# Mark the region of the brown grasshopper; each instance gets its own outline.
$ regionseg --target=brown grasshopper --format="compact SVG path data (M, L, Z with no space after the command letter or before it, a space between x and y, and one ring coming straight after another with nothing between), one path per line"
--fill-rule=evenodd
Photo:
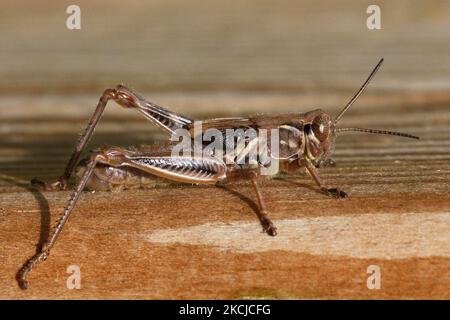
M184 183L207 184L215 184L243 179L250 180L255 190L259 207L258 216L264 232L272 236L276 236L276 228L270 219L261 193L256 180L261 176L259 169L265 163L238 164L236 159L245 157L249 150L249 146L255 145L255 140L247 141L244 147L234 151L233 156L227 158L227 162L213 154L191 154L187 156L174 156L171 152L175 144L167 144L154 147L142 147L138 149L126 149L119 147L107 147L94 152L79 167L79 181L71 196L67 206L40 252L27 261L18 273L17 278L21 288L27 288L27 275L35 265L46 259L74 208L83 190L87 187L94 189L108 189L146 183L154 178L161 178ZM223 130L232 128L277 129L279 138L277 160L280 164L279 171L292 172L304 166L324 194L342 199L348 195L338 188L327 187L320 179L316 168L333 163L329 157L337 134L352 131L401 136L418 139L418 137L398 132L360 128L337 128L336 125L343 115L359 97L382 64L382 58L364 83L339 114L335 118L319 109L305 113L293 113L234 118L222 118L203 121L203 129L212 128ZM119 85L114 89L105 90L87 127L81 136L63 174L56 182L48 183L33 179L32 184L45 190L65 189L69 179L78 163L81 153L90 139L97 124L100 119L108 101L112 99L122 107L136 110L167 133L172 134L181 128L192 132L195 121L170 111L144 99L123 85Z

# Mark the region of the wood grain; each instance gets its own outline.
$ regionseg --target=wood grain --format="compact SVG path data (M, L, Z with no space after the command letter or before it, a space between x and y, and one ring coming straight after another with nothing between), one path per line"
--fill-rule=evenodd
M415 104L410 97L378 97L368 94L343 121L344 126L356 124L407 131L422 136L420 141L355 134L339 137L335 153L337 167L321 169L321 176L332 185L339 185L351 195L347 200L329 199L318 192L312 180L304 172L262 183L274 222L279 224L279 237L271 238L261 233L254 211L254 195L249 185L242 183L224 188L170 185L150 189L109 193L101 192L84 194L49 260L32 272L30 289L26 292L19 291L13 275L48 231L50 220L54 221L66 204L68 192L39 192L31 189L26 180L36 175L48 179L58 176L64 166L77 135L77 127L81 128L92 109L83 107L71 112L45 113L63 105L67 98L51 97L42 102L42 121L33 124L33 132L25 127L28 102L10 112L4 112L2 126L15 134L4 134L2 141L1 182L1 234L3 269L0 277L3 297L45 298L233 298L256 297L295 298L449 298L449 206L448 183L450 148L448 142L450 117L445 103ZM144 120L112 104L96 133L92 146L110 143L124 145L149 141L157 136L155 129ZM157 95L156 100L173 104L175 110L187 113L191 105L202 105L214 100L216 105L238 102L255 111L265 103L282 105L291 99L302 101L302 96L262 94L255 96L228 95L224 98L193 94L178 102L168 94ZM65 288L66 269L69 264L81 265L82 290L69 290ZM367 267L373 263L382 268L382 290L368 290L365 285ZM385 106L387 100L411 101L407 106ZM93 96L79 99L94 102L97 98ZM412 114L403 116L406 107Z
M390 2L380 2L383 10L383 30L375 34L365 29L366 6L357 1L323 4L312 1L236 1L232 7L225 1L206 2L197 0L190 4L180 1L143 3L131 0L125 7L120 1L88 3L80 0L84 19L82 31L73 34L64 28L65 6L44 1L38 5L4 1L0 11L1 63L0 95L0 299L126 298L131 299L220 298L337 299L415 298L450 299L450 202L449 185L450 165L450 115L448 21L450 6L441 2ZM368 90L342 120L342 126L356 126L403 131L421 136L419 141L358 133L339 136L334 155L337 167L320 169L320 176L331 185L347 190L350 198L336 201L321 194L305 172L262 182L262 190L279 233L274 239L262 233L255 214L255 196L249 183L240 183L222 187L169 184L146 189L111 193L106 192L84 193L48 260L31 273L29 290L19 290L14 278L18 269L35 251L66 204L70 192L40 192L31 188L28 182L33 177L53 179L59 176L103 89L123 81L154 102L196 119L270 112L306 111L319 107L335 115L357 89L381 55L387 60ZM105 145L127 146L154 143L167 138L142 117L110 103L89 148ZM81 267L81 290L66 289L67 267L74 264ZM368 265L381 267L381 290L369 290L366 285Z

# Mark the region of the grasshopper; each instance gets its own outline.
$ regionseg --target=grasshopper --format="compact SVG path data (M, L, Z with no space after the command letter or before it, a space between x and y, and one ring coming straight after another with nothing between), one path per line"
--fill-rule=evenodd
M127 149L119 147L106 147L93 152L88 159L80 162L78 173L80 179L73 192L64 211L39 252L26 262L16 276L21 288L27 289L27 275L35 265L46 260L57 239L74 208L83 190L87 187L93 189L121 189L127 186L146 183L154 178L160 178L184 183L205 184L216 184L244 180L251 181L256 194L259 209L257 214L264 232L271 236L276 236L277 229L269 217L265 203L257 181L261 176L259 169L265 163L238 164L236 159L245 157L249 151L248 146L254 145L257 138L246 142L246 147L237 149L231 158L224 159L210 154L182 156L174 156L171 152L175 144L170 143L152 147L148 146L137 149ZM220 130L237 128L278 129L278 150L279 172L293 172L304 167L323 193L336 198L344 198L348 195L339 188L329 187L323 183L316 170L321 166L334 164L330 157L337 134L354 131L378 134L386 134L418 139L418 137L406 133L362 128L338 128L337 124L344 114L360 96L382 64L382 58L360 88L336 117L318 109L305 113L294 112L285 114L261 115L250 117L222 118L203 121L204 128L216 128ZM62 190L67 188L68 180L79 163L80 157L104 111L108 101L113 100L124 108L136 110L167 133L172 134L181 129L191 132L194 127L194 120L166 109L146 100L122 84L115 88L105 90L101 97L88 125L79 140L62 176L54 182L48 184L35 178L31 181L34 186L46 190Z

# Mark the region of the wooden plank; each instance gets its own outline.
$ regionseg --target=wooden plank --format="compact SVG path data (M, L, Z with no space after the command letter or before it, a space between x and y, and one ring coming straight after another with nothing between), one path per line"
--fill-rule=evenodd
M0 298L165 298L403 298L450 299L450 206L449 183L450 163L449 62L448 19L450 4L437 1L378 2L382 8L383 30L370 32L365 26L367 4L355 0L340 2L250 0L233 2L225 1L126 1L78 1L82 9L82 31L68 31L65 27L66 5L44 0L38 3L6 0L0 11L1 63L0 101ZM69 192L38 192L27 183L34 176L49 180L59 176L103 89L124 81L155 102L196 119L270 112L306 111L319 107L335 115L357 89L381 55L387 60L369 89L343 119L341 125L398 130L420 135L419 141L383 136L352 134L339 136L334 155L337 167L320 169L321 177L331 185L342 187L351 197L340 201L323 196L304 172L262 182L263 192L279 234L274 239L263 234L256 219L253 189L244 182L224 188L187 186L169 184L147 189L110 193L106 192L84 193L48 260L31 273L29 291L20 291L14 278L18 269L35 251L66 204ZM167 138L137 114L110 104L89 148L105 145L129 146L157 142ZM81 267L81 290L69 290L66 285L68 265ZM367 267L377 264L381 271L381 290L367 288Z
M396 129L418 134L422 139L418 141L390 137L353 134L339 137L335 153L337 168L323 168L320 175L332 185L339 185L351 195L347 200L329 199L318 192L311 179L303 171L287 178L264 181L262 185L273 219L280 229L276 239L262 234L254 213L254 195L250 186L242 183L224 188L169 185L143 190L132 190L119 193L85 193L49 259L31 274L29 291L24 292L18 289L14 279L15 272L33 252L38 241L48 233L49 220L54 221L67 202L68 192L36 192L29 187L27 180L36 175L48 179L59 176L80 129L93 108L83 106L69 112L67 97L52 96L36 104L43 109L43 117L29 129L26 111L30 101L9 101L18 107L3 111L1 127L7 129L1 140L1 160L0 241L2 248L1 297L8 298L242 298L249 297L306 298L449 298L449 269L450 258L448 229L450 221L448 188L450 120L445 101L429 104L415 102L409 97L368 95L343 119L343 124ZM125 145L153 140L155 131L146 121L116 107L110 107L91 144L115 143ZM280 105L302 98L298 96L262 94L256 96L234 95L221 96L191 94L178 101L167 93L155 97L183 113L188 113L192 105L245 105L250 112L259 109L261 104ZM72 264L80 265L82 274L82 290L68 290L66 268ZM369 291L366 286L368 265L379 265L382 271L382 289ZM336 105L345 99L342 94L329 100ZM95 104L96 96L78 98ZM392 105L386 101L408 101L412 103Z

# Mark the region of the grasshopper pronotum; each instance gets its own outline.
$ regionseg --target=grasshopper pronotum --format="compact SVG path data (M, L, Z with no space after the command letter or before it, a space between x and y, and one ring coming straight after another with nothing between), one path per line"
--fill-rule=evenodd
M21 288L27 288L27 275L35 265L45 260L49 255L51 250L85 187L104 189L110 187L118 187L150 180L155 177L186 183L213 184L244 179L250 180L255 190L259 207L258 217L263 227L263 231L272 236L276 236L276 228L270 219L261 193L257 183L262 163L242 164L237 163L236 159L246 157L250 149L248 145L256 145L254 140L246 142L245 147L234 151L233 156L226 161L214 155L194 154L187 156L175 156L171 153L175 144L167 144L155 147L143 147L137 150L133 150L116 147L103 148L95 152L83 163L79 181L63 213L40 252L27 261L18 273L17 278ZM284 114L264 115L243 118L222 118L203 121L205 128L215 128L219 130L243 128L264 129L269 130L276 129L279 133L277 160L280 164L279 171L292 172L304 166L320 188L325 194L338 198L347 197L346 193L338 188L328 188L319 177L316 168L333 162L329 157L337 134L352 131L401 136L418 139L416 136L398 132L360 128L337 128L336 125L343 115L359 97L382 64L382 58L362 86L342 110L335 118L319 109L304 113L297 112ZM109 100L113 100L124 108L135 109L166 132L172 134L181 128L191 132L194 127L194 121L188 118L170 111L144 99L123 85L119 85L114 89L106 89L102 95L85 131L81 136L63 174L56 182L48 183L33 179L32 184L45 190L65 189L68 181L79 161L80 155L88 142Z

